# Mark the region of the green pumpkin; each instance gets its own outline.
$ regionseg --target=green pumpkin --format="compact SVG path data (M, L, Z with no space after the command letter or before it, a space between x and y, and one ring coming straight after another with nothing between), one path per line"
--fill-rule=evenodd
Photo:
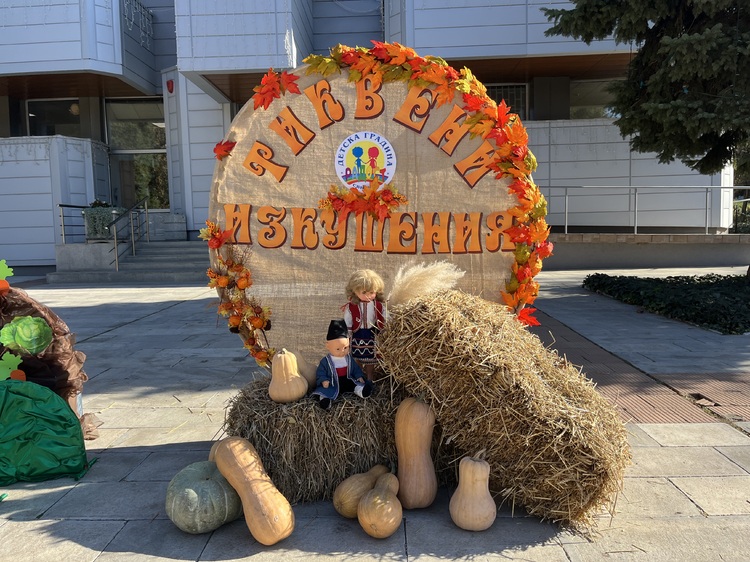
M166 496L166 514L177 527L188 533L197 534L213 531L222 525L238 518L242 513L242 505L240 497L218 470L215 463L211 461L201 461L189 465L176 474L169 484Z

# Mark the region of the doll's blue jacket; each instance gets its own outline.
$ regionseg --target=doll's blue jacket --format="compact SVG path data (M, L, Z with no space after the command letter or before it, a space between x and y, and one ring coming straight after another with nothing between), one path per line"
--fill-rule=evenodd
M339 395L340 391L338 377L330 354L326 354L320 362L316 371L316 388L312 394L335 400ZM358 381L359 378L365 379L365 376L360 366L352 359L351 355L346 355L347 367L347 377L357 386L364 386L364 384ZM329 388L324 388L321 384L325 381L329 381Z

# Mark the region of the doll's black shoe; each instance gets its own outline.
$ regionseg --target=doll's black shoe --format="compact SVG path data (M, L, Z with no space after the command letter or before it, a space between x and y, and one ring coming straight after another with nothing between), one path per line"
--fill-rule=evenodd
M331 406L331 400L328 398L321 398L318 403L319 406L325 410L330 410Z

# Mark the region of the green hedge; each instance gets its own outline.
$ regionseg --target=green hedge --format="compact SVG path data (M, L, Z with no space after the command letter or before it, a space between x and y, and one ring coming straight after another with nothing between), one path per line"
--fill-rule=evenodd
M586 276L583 282L583 287L593 292L605 295L626 303L642 307L644 310L725 334L742 334L750 332L750 277L744 275L724 276L713 274L698 276L672 276L664 278L643 278L627 276L611 276L599 273Z

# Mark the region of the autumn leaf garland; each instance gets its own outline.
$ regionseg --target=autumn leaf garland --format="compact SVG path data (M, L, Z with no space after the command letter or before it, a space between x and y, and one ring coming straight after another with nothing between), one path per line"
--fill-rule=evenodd
M410 87L417 86L432 89L437 106L452 102L459 93L467 116L465 120L472 138L479 137L494 144L495 152L490 167L497 179L510 178L509 192L517 197L519 203L508 211L513 217L513 226L503 231L515 245L514 261L511 277L501 292L502 300L517 316L520 321L528 325L539 324L531 314L534 310L526 307L534 302L538 293L538 284L533 278L542 270L542 260L552 255L553 246L548 240L549 228L544 218L547 214L546 201L531 177L537 166L536 158L528 148L528 134L518 115L510 113L510 109L503 100L499 105L487 95L485 86L466 67L458 71L441 58L432 56L420 57L414 50L396 43L373 42L373 48L338 46L331 49L329 56L311 55L304 59L307 74L319 74L326 77L347 69L349 82L357 82L366 77L379 82L404 81ZM256 88L253 96L254 108L267 109L272 102L288 92L299 94L296 75L270 69ZM344 193L337 194L330 191L325 205L339 206L348 198L349 207L362 206L362 202ZM386 209L381 206L375 214L381 218L388 215Z

